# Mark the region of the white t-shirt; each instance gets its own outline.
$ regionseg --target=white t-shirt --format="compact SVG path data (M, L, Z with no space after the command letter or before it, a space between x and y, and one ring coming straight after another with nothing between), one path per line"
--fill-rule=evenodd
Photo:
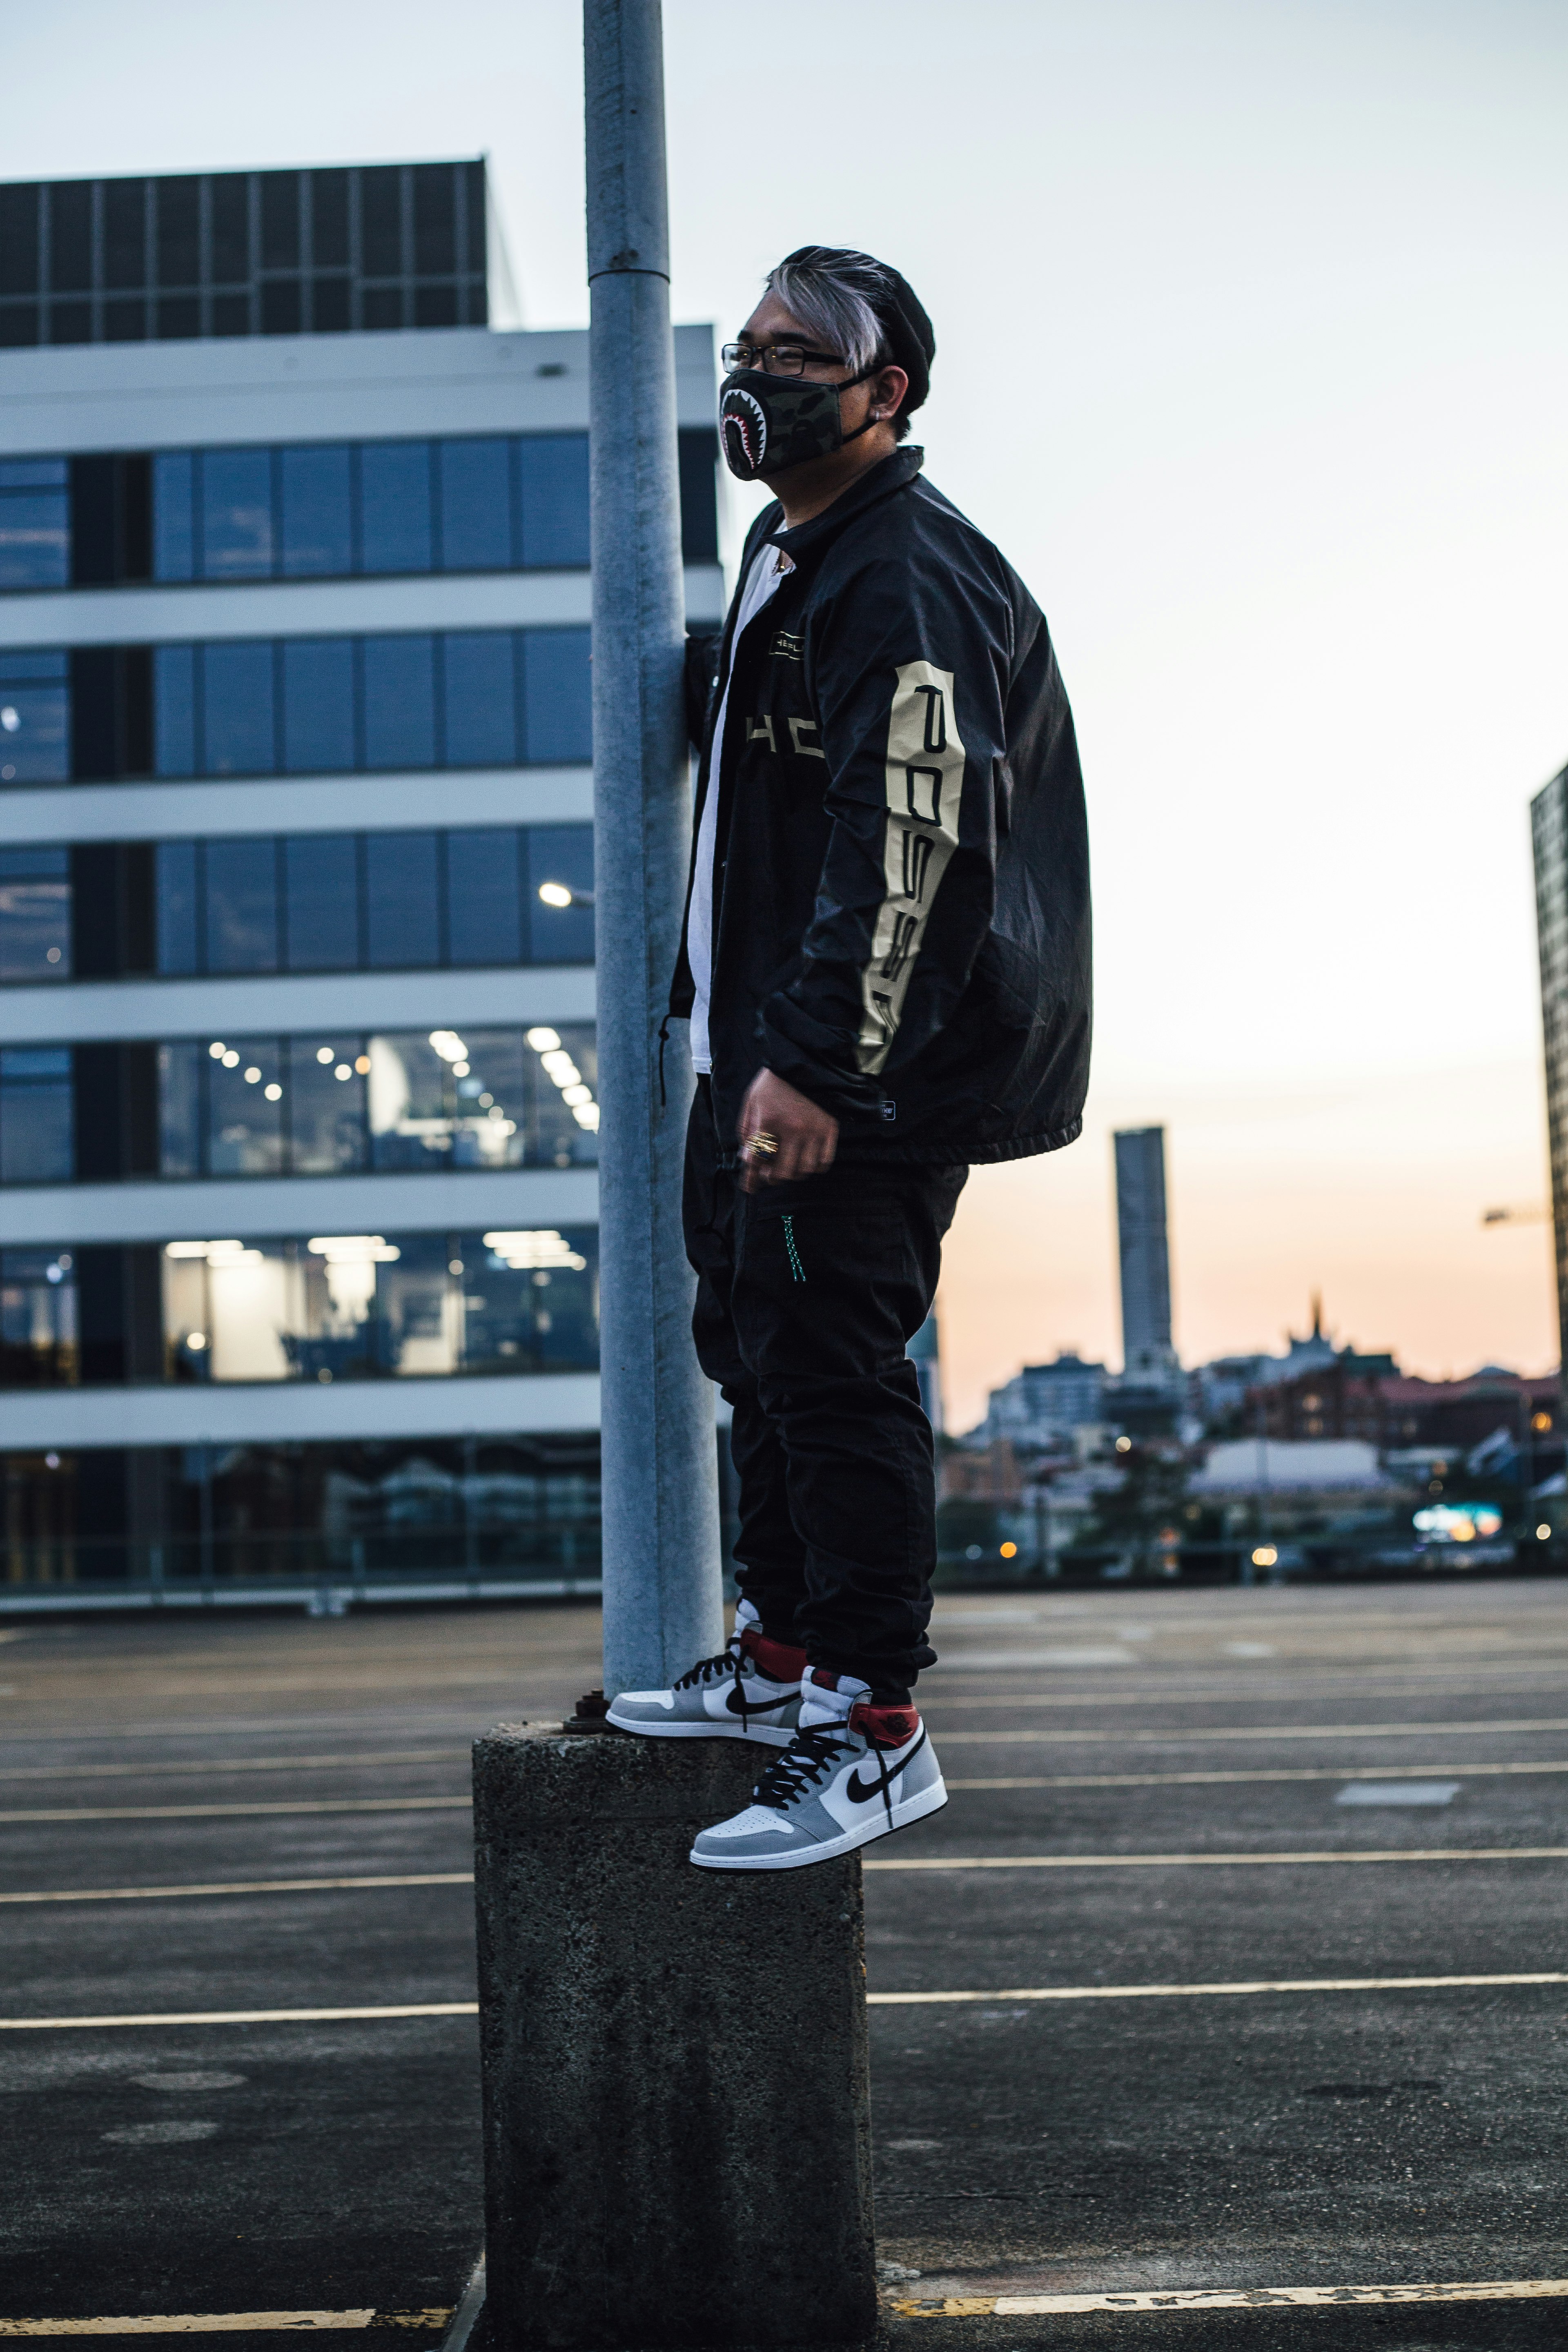
M754 555L742 588L713 740L714 754L699 831L687 938L687 950L695 992L689 1025L693 1069L700 1074L710 1074L710 1009L712 970L712 940L718 815L721 795L722 753L731 675L742 633L774 593L784 572L794 568L790 559L764 541Z

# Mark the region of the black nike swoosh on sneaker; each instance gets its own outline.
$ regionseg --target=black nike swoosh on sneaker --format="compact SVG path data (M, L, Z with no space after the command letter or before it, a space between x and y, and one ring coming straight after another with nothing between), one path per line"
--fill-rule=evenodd
M847 1795L852 1802L868 1802L882 1794L883 1783L880 1778L868 1785L860 1780L858 1769L843 1783L843 1793ZM889 1780L896 1779L913 1759L926 1741L926 1733L922 1725L921 1736L909 1751L887 1775Z
M776 1699L753 1704L746 1699L739 1687L731 1689L726 1700L727 1710L739 1717L743 1717L773 1712L788 1704L797 1694L785 1691Z

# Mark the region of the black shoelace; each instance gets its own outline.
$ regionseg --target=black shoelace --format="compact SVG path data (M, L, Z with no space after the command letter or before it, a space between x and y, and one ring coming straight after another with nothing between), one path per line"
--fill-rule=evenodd
M853 1749L856 1740L845 1724L829 1724L799 1728L792 1743L759 1780L753 1792L753 1802L781 1810L807 1791L833 1763L837 1750ZM893 1776L889 1771L885 1749L873 1739L865 1742L865 1756L876 1764L879 1791L890 1830L894 1822L890 1791Z
M743 1656L738 1638L720 1653L701 1661L675 1682L673 1688L677 1690L702 1685L727 1674L731 1675L738 1686L743 1673Z
M844 1725L829 1724L799 1728L791 1744L761 1776L753 1793L753 1802L782 1809L811 1789L834 1762L837 1751L853 1748L854 1742Z

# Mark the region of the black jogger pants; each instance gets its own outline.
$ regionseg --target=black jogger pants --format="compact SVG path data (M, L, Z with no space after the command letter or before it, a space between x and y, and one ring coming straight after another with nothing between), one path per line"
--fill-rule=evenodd
M736 1171L721 1169L707 1082L700 1079L689 1129L684 1195L685 1245L700 1281L692 1327L700 1361L732 1408L731 1444L740 1487L739 1583L772 1637L805 1645L811 1663L864 1678L879 1700L907 1700L919 1669L935 1663L926 1634L936 1548L933 1442L906 1347L929 1313L938 1281L941 1245L968 1172L966 1168L837 1163L824 1174L743 1194Z

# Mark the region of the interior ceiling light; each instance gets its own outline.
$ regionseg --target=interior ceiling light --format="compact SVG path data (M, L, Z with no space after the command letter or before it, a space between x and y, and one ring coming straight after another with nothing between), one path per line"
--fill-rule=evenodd
M510 1270L525 1270L564 1268L583 1271L587 1260L573 1250L558 1230L549 1229L515 1232L489 1232L482 1236L484 1245L501 1257Z
M459 1035L451 1030L438 1030L429 1034L428 1041L434 1050L447 1062L455 1063L468 1058L468 1048Z
M560 1049L562 1041L557 1032L548 1026L534 1026L526 1031L526 1042L530 1047L542 1055Z
M314 1236L306 1243L309 1253L324 1256L328 1264L355 1264L392 1262L400 1259L400 1250L378 1234Z

